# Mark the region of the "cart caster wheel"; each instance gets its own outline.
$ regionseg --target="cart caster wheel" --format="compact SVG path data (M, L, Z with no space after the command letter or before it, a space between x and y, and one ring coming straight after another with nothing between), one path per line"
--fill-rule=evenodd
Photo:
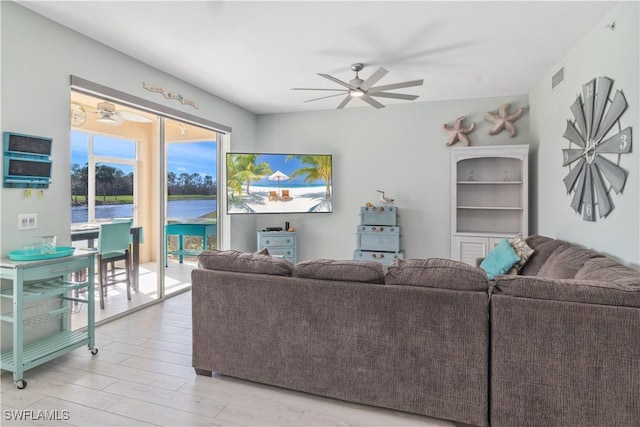
M92 355L96 355L98 353L98 349L96 348L91 348L90 351Z
M16 382L16 384L17 388L21 390L25 388L26 388L27 384L26 380L22 379L21 379Z

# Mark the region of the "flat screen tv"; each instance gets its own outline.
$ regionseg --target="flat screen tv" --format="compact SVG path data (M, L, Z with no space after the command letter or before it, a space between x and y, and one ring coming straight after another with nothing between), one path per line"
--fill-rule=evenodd
M227 153L226 160L227 214L302 213L329 213L333 212L332 195L332 154L279 154L257 153Z

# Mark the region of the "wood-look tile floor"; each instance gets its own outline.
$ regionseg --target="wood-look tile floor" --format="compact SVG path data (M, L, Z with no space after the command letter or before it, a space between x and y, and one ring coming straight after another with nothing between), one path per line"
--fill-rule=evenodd
M13 383L11 372L2 371L1 390L2 426L221 426L454 426L451 422L321 397L218 375L210 378L196 375L191 367L191 293L187 292L96 328L96 345L100 352L93 357L84 347L26 372L27 388L19 391ZM9 419L15 410L27 410L16 413L32 419L19 420ZM43 416L58 411L57 420L46 421Z

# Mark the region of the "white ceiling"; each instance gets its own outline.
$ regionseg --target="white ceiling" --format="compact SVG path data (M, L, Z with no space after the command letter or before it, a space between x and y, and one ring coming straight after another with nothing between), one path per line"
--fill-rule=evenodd
M559 64L563 57L615 2L609 1L530 2L514 1L445 1L349 1L198 1L82 1L18 1L21 5L150 65L258 114L333 109L343 98L338 97L307 103L302 101L329 94L325 92L291 91L291 87L341 88L315 73L326 73L347 81L355 77L349 66L358 61L366 65L360 76L365 79L381 65L390 71L378 84L387 84L424 78L424 86L399 90L395 92L421 95L415 102L526 94ZM347 107L366 106L357 99ZM404 101L381 99L387 105Z

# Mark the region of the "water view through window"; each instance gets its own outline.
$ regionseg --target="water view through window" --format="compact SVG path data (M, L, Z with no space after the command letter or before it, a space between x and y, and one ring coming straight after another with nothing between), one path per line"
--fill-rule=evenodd
M92 135L72 130L71 144L72 224L91 221L87 200L89 176L90 152L94 159L101 160L106 159L111 161L99 161L95 163L95 209L93 218L97 220L127 217L134 217L134 175L136 156L135 141L101 135ZM168 191L167 218L175 219L215 218L217 207L216 194L217 190L216 175L216 141L198 141L167 144L167 187Z

